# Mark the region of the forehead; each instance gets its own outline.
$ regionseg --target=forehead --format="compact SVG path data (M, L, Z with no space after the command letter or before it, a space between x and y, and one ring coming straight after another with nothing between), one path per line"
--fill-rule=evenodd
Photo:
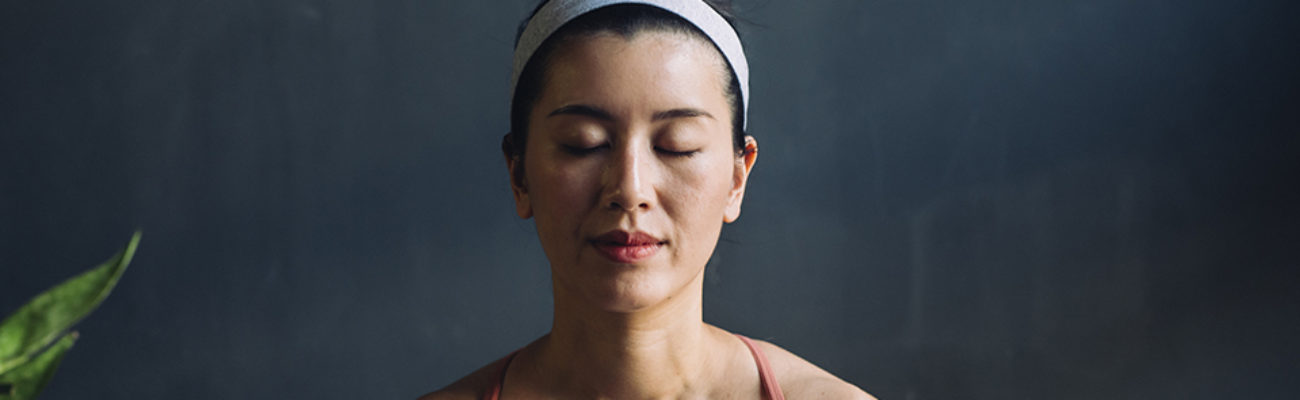
M643 98L670 95L725 98L729 72L721 55L712 44L705 39L689 33L651 30L626 35L610 32L603 32L567 38L549 58L540 100L574 96L585 97L623 94L628 95L635 94Z

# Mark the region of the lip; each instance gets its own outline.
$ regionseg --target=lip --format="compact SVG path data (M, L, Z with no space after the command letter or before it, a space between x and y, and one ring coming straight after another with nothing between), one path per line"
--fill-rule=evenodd
M629 264L647 259L655 255L665 242L662 240L644 232L630 232L619 230L614 230L596 237L591 240L594 247L604 256L614 262Z

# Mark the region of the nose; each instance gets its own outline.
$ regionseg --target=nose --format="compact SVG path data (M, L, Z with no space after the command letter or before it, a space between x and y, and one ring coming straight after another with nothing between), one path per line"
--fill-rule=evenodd
M654 191L653 184L656 174L653 157L648 156L634 145L625 144L617 149L609 160L602 177L602 183L604 188L603 203L612 210L632 212L650 210L654 205Z

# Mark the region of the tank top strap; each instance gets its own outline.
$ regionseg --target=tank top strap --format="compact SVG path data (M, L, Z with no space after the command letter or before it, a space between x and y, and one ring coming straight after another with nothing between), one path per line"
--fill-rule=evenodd
M767 359L759 347L751 339L739 334L735 334L749 349L754 359L759 371L760 382L765 400L785 400L783 393Z
M508 367L515 357L522 349L512 352L503 359L497 372L494 377L492 386L482 395L482 400L499 400L499 399L506 376L506 372Z

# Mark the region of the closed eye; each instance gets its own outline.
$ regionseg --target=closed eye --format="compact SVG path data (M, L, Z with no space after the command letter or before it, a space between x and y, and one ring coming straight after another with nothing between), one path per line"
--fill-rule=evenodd
M694 155L698 153L698 150L678 151L671 150L660 147L656 147L656 151L661 153L673 157L689 157Z
M563 145L562 147L565 152L577 156L582 156L591 154L608 147L608 145L602 145L590 147L573 146L567 145Z

